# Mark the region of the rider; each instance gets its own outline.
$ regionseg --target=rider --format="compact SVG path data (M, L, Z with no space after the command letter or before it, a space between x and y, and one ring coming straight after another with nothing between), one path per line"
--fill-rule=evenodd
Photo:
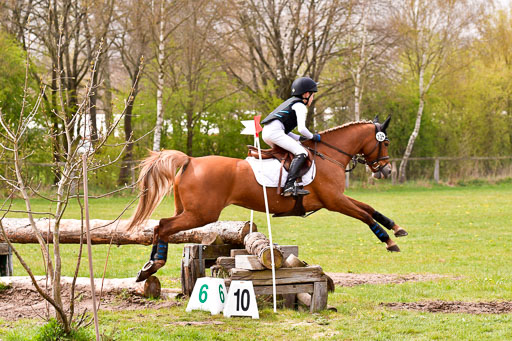
M262 137L265 142L272 147L276 145L294 154L294 157L290 165L288 175L282 195L286 197L293 195L306 195L310 192L295 186L295 182L302 167L308 156L307 150L299 143L300 136L290 132L297 127L300 134L306 138L316 141L321 141L320 134L312 134L305 125L308 108L312 103L314 98L314 93L317 92L317 83L308 77L302 77L297 79L292 83L291 92L292 97L285 101L279 106L261 122L264 126L262 133Z

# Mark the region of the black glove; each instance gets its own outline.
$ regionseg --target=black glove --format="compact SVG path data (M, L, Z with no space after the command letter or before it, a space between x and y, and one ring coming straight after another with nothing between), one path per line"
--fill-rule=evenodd
M321 136L318 134L314 134L312 140L316 142L320 142L321 140Z
M307 137L301 136L300 136L299 139L300 142L303 142L309 139L305 138Z

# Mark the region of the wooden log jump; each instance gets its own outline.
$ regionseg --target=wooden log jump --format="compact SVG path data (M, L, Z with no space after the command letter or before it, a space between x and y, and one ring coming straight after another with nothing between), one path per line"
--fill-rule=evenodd
M218 221L198 228L180 232L170 237L169 243L196 243L209 245L222 243L243 245L244 238L250 231L250 221ZM112 223L113 221L94 219L90 221L92 244L113 244L118 245L135 244L148 245L152 244L154 227L158 225L159 220L148 220L140 232L126 232L127 219ZM7 236L12 243L38 243L30 224L28 218L3 218L2 222ZM79 244L82 235L85 243L85 231L82 232L82 220L62 219L60 225L60 243L67 244ZM38 219L35 225L45 239L51 243L53 239L54 220L46 219ZM0 242L5 241L0 233ZM257 231L257 227L253 224L253 231Z

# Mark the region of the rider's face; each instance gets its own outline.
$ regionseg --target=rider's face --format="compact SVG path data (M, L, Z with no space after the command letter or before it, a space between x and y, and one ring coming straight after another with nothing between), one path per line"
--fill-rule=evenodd
M308 100L306 104L308 106L310 106L312 103L314 99L314 92L306 92L308 93L305 93L309 95Z

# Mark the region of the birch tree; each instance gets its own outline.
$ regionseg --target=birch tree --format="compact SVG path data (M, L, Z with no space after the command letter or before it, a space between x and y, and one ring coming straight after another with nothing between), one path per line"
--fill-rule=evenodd
M476 22L477 17L486 1L454 0L401 0L395 7L391 22L401 35L400 46L405 62L407 71L417 83L418 107L413 130L410 135L399 169L399 181L404 182L406 178L406 167L415 142L419 134L423 115L428 93L435 81L451 70L448 60L451 55L464 47L465 39L470 33L471 25Z

